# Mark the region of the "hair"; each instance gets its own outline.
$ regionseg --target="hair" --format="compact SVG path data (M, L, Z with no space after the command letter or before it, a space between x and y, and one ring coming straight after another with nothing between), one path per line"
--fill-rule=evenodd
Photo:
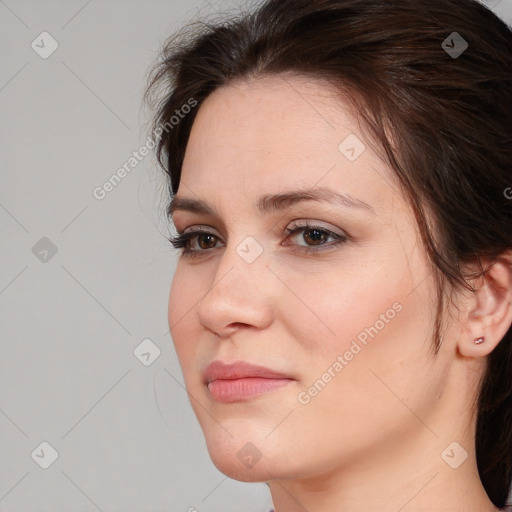
M476 0L266 0L253 11L212 23L197 22L169 38L149 76L145 98L156 110L152 126L158 162L167 175L170 195L177 194L185 151L198 108L212 92L235 81L291 72L328 82L350 99L362 125L386 160L412 207L437 285L437 310L433 348L436 355L440 346L446 291L463 287L474 291L463 265L477 262L477 276L486 276L481 260L496 262L504 251L512 247L512 201L505 191L510 190L512 169L512 31L502 20ZM486 369L479 388L476 433L476 456L480 478L491 501L500 508L506 504L512 479L512 329L511 327L487 359ZM452 46L456 31L469 45L461 55L448 54L445 39ZM174 123L168 123L186 105L200 105Z

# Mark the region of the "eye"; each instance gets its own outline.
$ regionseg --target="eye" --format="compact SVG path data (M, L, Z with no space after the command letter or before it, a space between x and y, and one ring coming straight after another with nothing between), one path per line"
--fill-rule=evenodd
M285 230L288 234L288 238L296 238L303 241L306 245L285 243L281 244L286 247L290 246L294 247L293 251L305 253L316 252L333 249L347 241L348 237L345 233L336 233L321 226L311 225L307 223L300 224L297 221ZM216 248L216 244L220 239L218 236L204 229L198 229L184 233L180 233L176 236L168 238L170 242L175 249L181 249L181 254L186 257L190 258L207 253ZM334 240L330 243L327 243L329 238ZM301 232L303 233L301 237L296 236ZM193 248L194 245L200 248Z
M307 224L301 225L294 225L294 227L289 228L286 230L290 235L294 235L297 233L303 232L302 239L308 244L313 245L311 246L325 245L324 242L329 238L334 238L338 240L345 237L344 235L338 234L319 226L314 226Z
M216 247L214 247L217 236L205 230L200 229L184 233L180 233L176 236L168 238L170 242L175 249L181 249L182 254L186 256L194 256L198 253L207 251ZM196 238L200 249L195 249L191 248L192 243Z
M295 236L300 241L304 241L307 245L297 245L298 249L293 249L307 253L312 252L316 252L333 249L347 241L348 237L345 233L336 233L321 226L311 225L307 222L303 224L296 223L285 230L290 234L289 238L293 238ZM332 243L326 243L329 238L334 240ZM286 246L294 244L283 244ZM303 234L300 236L296 236L301 233Z

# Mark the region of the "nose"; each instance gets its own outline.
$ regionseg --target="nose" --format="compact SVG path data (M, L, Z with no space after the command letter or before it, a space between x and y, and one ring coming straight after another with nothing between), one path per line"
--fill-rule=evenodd
M254 261L244 259L244 252L237 252L237 247L227 244L223 253L219 260L212 280L205 284L205 294L198 305L198 313L201 324L207 329L222 338L229 337L242 328L252 328L263 329L269 326L273 319L272 297L276 296L271 289L275 286L275 277L267 267L267 263L263 253Z

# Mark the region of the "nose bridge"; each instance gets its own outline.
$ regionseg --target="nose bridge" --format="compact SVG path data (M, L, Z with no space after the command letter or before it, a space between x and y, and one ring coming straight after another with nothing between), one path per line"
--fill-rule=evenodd
M235 284L241 285L246 280L251 284L253 289L255 289L254 285L263 281L263 277L268 270L266 267L267 260L263 244L258 241L255 237L249 235L235 241L227 243L223 253L219 259L219 263L215 277L215 283L227 285L233 280ZM241 288L238 285L237 289Z
M267 268L262 245L252 237L246 237L236 244L227 244L217 266L215 277L210 289L199 303L199 313L201 321L205 326L218 333L227 328L230 324L239 323L254 325L262 327L270 320L270 306L268 298L268 284L266 280L270 279L272 275Z
M218 295L240 299L243 303L248 300L257 300L258 290L263 283L266 268L263 248L261 244L257 242L255 238L249 236L245 238L240 242L234 245L227 244L218 266L212 291L214 296Z

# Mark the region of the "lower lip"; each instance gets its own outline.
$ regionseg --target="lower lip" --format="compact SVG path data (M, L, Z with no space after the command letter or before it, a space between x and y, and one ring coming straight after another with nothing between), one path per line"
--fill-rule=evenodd
M225 403L247 400L282 387L287 385L292 380L286 378L276 379L252 377L250 378L244 378L228 380L216 380L209 383L208 388L213 399L218 402Z

